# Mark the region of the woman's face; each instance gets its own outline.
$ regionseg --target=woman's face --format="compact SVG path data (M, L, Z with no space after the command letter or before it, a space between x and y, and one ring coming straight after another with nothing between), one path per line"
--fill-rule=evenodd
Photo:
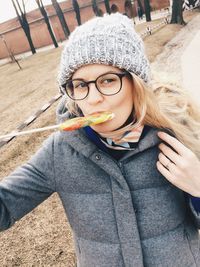
M112 131L118 128L125 123L133 109L133 81L125 75L122 79L122 88L117 94L109 96L101 94L97 89L94 83L89 83L89 94L85 99L76 101L77 104L80 109L85 116L95 112L108 111L114 112L115 116L112 120L91 127L97 132L105 133L111 131ZM110 72L118 73L122 73L122 71L116 67L99 64L92 64L90 65L86 65L79 68L74 74L72 78L75 79L82 79L86 82L96 80L96 78L103 74Z

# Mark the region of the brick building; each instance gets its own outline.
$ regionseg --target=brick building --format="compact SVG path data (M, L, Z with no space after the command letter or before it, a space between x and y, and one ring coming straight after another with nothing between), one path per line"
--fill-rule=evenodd
M5 42L14 55L29 51L30 51L29 45L23 30L21 27L17 18L15 18L0 24L0 59L9 57ZM41 14L39 9L37 9L27 13L27 19L29 23L30 27L31 35L33 42L35 48L40 48L52 44L52 41L48 32L47 27ZM52 28L56 38L58 42L65 40L64 34L58 18L54 9L52 5L47 5L45 8L49 17ZM71 1L67 0L66 1L59 3L62 9L68 26L71 32L75 28L77 24L76 17L74 11L72 7ZM79 0L81 19L82 23L86 21L90 18L94 16L94 13L91 5L91 1L87 0ZM126 13L128 14L131 10L127 10L125 7L127 1L123 0L110 0L110 6L113 11L117 10L122 13ZM169 6L169 0L150 0L152 10L160 9ZM103 0L97 0L98 6L105 14L105 6ZM135 17L137 14L137 1L134 1L134 3L132 11Z

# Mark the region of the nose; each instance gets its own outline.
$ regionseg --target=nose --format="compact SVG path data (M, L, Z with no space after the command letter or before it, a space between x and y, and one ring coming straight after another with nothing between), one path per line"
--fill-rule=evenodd
M102 102L103 100L103 96L98 90L96 87L95 83L92 83L88 86L90 86L89 89L89 93L87 98L87 102L92 105L94 105Z

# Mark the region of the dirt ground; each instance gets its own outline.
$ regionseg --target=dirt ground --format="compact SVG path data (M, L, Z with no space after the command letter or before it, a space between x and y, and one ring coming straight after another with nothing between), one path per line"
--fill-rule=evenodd
M71 230L59 199L56 193L48 199L14 225L12 228L0 234L0 266L4 267L19 266L30 267L37 266L57 266L74 267L76 262L74 251ZM62 47L39 53L33 56L21 60L20 63L23 69L19 70L16 64L7 64L0 67L0 135L14 130L17 126L45 104L58 93L57 89L56 80L57 70ZM0 179L6 176L18 166L25 162L40 146L50 132L36 134L29 136L18 137L0 149ZM144 39L146 51L149 59L152 63L156 61L156 57L163 52L164 47L172 38L176 36L183 27L179 25L167 25ZM27 128L32 128L41 127L55 123L55 109L58 103L55 103L33 123ZM186 23L190 21L200 13L196 11L184 13ZM137 32L143 32L147 24L146 23L136 26ZM157 20L148 24L158 23L160 20Z

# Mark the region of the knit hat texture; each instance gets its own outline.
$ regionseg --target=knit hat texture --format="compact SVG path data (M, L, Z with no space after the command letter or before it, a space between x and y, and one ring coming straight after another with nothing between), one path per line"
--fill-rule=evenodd
M119 13L108 15L107 14L102 17L96 17L77 27L71 34L66 44L62 53L58 81L59 85L63 85L72 75L77 69L84 65L96 63L110 65L132 72L138 76L146 82L148 82L150 73L149 68L149 63L145 55L143 42L139 35L135 31L133 21L126 16Z

